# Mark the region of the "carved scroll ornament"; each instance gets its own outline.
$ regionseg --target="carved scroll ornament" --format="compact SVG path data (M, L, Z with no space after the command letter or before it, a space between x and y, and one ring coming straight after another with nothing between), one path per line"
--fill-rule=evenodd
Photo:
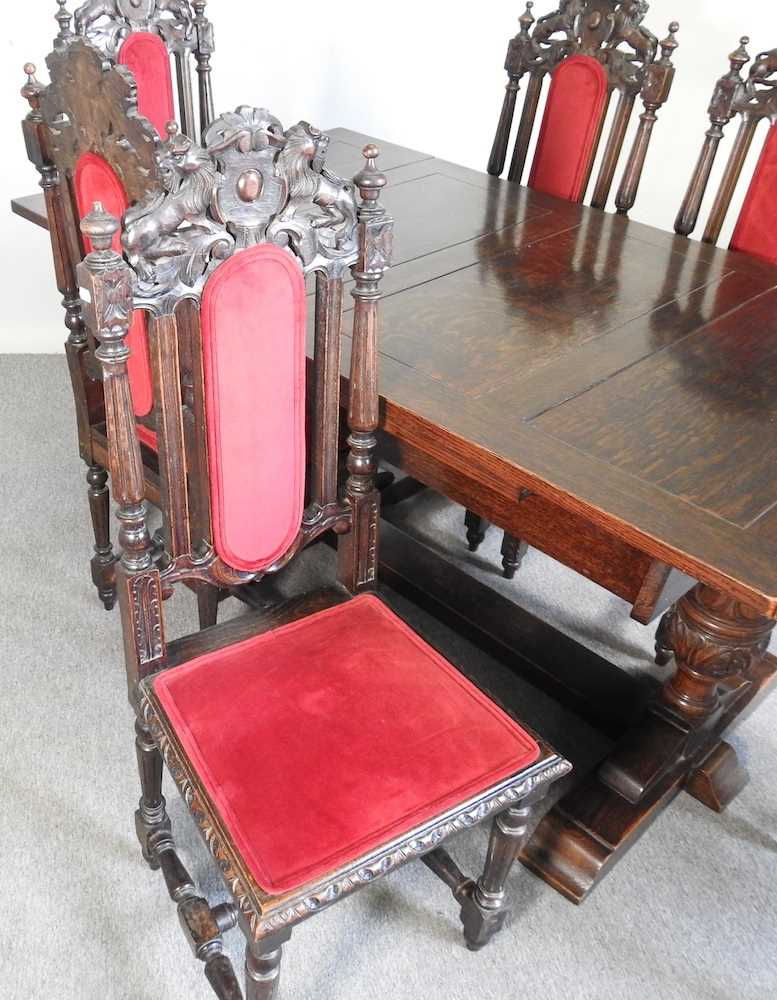
M123 42L133 32L151 32L159 35L171 51L177 51L194 48L197 41L194 15L189 0L88 0L75 10L74 23L76 34L83 36L95 45L111 60L115 60Z
M358 259L358 238L356 200L353 185L327 170L324 163L330 138L304 121L284 131L278 119L266 110L243 106L218 118L206 132L204 149L172 126L158 152L158 165L163 187L127 213L123 244L129 260L139 275L136 303L159 315L170 310L181 296L197 298L213 268L235 249L266 241L290 249L306 272L318 270L339 276Z
M560 0L557 10L535 21L532 11L534 4L530 0L520 20L520 32L510 43L505 67L510 77L516 80L528 72L538 76L550 72L567 57L576 54L585 54L598 59L607 69L612 86L624 91L636 92L641 88L647 67L655 60L659 40L642 24L650 6L645 0Z

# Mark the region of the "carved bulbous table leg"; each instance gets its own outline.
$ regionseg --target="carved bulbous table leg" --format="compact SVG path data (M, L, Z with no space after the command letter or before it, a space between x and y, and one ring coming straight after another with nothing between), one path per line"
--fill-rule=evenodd
M91 561L92 579L106 610L111 610L114 606L116 598L116 580L115 569L116 557L113 551L110 539L110 509L107 471L99 465L91 465L87 473L88 497L95 541L94 548L95 554Z
M744 679L760 660L767 649L774 622L759 615L737 601L703 585L698 585L676 604L667 617L666 632L669 646L674 652L677 670L664 689L663 699L666 707L696 729L704 724L721 709L721 687L727 679L739 676Z
M741 791L747 779L732 747L721 739L727 728L776 677L776 661L765 653L775 622L710 587L698 583L667 615L662 627L667 649L672 649L677 667L658 701L639 724L629 731L602 764L553 808L539 825L521 858L525 864L573 901L580 902L666 805L683 789L713 810L721 811Z
M466 535L470 552L476 552L484 540L490 524L483 518L470 510L467 510L465 514L465 525L467 530Z
M135 815L136 831L144 858L153 870L158 870L160 863L151 841L159 833L170 835L171 825L166 812L166 804L162 791L162 776L163 764L161 755L149 731L138 719L135 724L136 738L136 751L142 792L138 809Z

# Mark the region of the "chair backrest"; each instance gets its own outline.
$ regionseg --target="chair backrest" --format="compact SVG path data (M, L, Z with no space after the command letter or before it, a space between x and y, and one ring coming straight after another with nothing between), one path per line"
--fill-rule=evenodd
M378 201L386 178L375 167L376 147L365 148L366 166L350 184L325 169L328 137L303 121L287 130L267 110L242 107L217 119L206 133L204 149L182 134L173 134L158 152L160 172L174 178L162 199L138 205L127 214L122 257L114 249L118 220L98 207L81 224L94 249L78 268L84 308L103 370L114 495L119 506L121 561L118 576L131 686L165 660L160 602L176 581L197 580L223 587L245 583L282 568L305 545L330 529L340 534L339 579L354 592L375 582L378 515L374 454L378 412L376 336L380 279L389 265L393 224ZM127 337L132 310L146 310L156 399L160 479L165 517L165 553L161 563L154 564L143 505L143 480L129 389ZM344 280L351 269L355 282L349 394L349 473L344 496L338 493L340 374ZM316 277L314 321L309 479L305 503L307 274ZM182 392L180 367L184 345L193 376L190 399Z
M777 48L757 55L746 80L741 73L750 59L746 48L750 39L743 37L738 48L729 56L730 70L716 83L709 109L710 127L706 133L701 153L675 224L675 231L688 237L696 227L718 150L726 125L739 115L740 126L702 237L704 242L715 244L719 238L749 152L761 122L769 122L762 149L732 236L731 247L777 264L777 78Z
M71 16L67 8L67 0L57 0L60 31L54 46L67 42L72 35L71 20L76 34L89 40L112 63L126 66L133 74L137 83L139 112L152 123L162 138L168 121L179 120L185 135L204 134L214 117L211 75L211 58L215 49L213 28L205 13L208 0L85 0ZM192 59L198 75L198 114L195 122L195 104L192 77ZM175 62L177 87L173 83L172 62Z
M68 273L66 284L76 289L75 269L91 246L81 238L79 221L97 199L121 219L130 205L162 196L165 181L159 169L157 150L161 142L153 125L138 112L135 78L122 67L107 65L101 52L85 39L73 35L61 42L47 58L51 83L45 88L30 79L25 90L33 95L38 108L24 124L30 156L42 172L55 258ZM134 318L130 339L134 349L131 371L134 412L147 425L140 432L147 444L153 444L153 390L144 316L140 311ZM89 346L80 315L75 306L72 312L70 347ZM29 135L39 136L39 142L30 144Z
M673 54L678 45L675 35L679 26L673 21L667 38L661 43L642 23L649 5L641 0L560 0L558 10L535 21L530 0L520 20L520 32L510 41L505 67L509 77L504 102L488 166L489 173L498 177L504 169L521 79L529 77L508 177L510 181L520 182L523 176L545 78L551 79L528 182L532 188L573 201L583 201L590 181L613 91L618 91L618 101L591 202L596 208L606 207L637 96L641 94L644 110L616 198L617 210L625 215L634 204L658 110L669 97L674 76Z

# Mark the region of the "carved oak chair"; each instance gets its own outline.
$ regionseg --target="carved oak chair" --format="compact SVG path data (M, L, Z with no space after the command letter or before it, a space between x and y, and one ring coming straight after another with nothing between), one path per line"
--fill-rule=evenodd
M67 31L63 16L63 26L55 48L47 60L51 82L46 88L34 78L35 66L27 65L28 79L22 93L32 107L23 125L28 156L39 171L46 202L57 286L62 294L68 336L66 351L74 395L80 455L87 464L88 495L96 546L91 565L92 577L103 605L110 610L115 602L115 558L110 537L107 445L101 373L83 323L75 270L89 246L80 233L78 219L98 199L115 215L132 217L130 206L162 198L166 184L177 183L175 172L168 175L159 151L165 150L152 123L139 113L136 80L124 67L107 63L103 53L85 38ZM148 497L159 501L159 467L156 445L154 391L144 315L140 312L134 317L130 337L133 348L130 377ZM198 591L202 627L215 623L219 594L204 585ZM183 190L192 195L189 206L194 215L207 191L193 186L184 178Z
M661 43L642 23L650 7L644 0L561 0L557 10L535 20L532 0L519 20L520 32L510 41L505 67L509 78L487 172L498 177L504 171L521 80L529 78L507 178L519 184L523 178L545 80L551 79L527 184L534 189L575 202L585 201L613 93L618 92L617 105L591 198L592 207L606 208L638 95L644 108L615 199L618 214L627 214L634 205L659 109L669 98L675 72L671 57L678 46L676 21L670 24L668 37ZM503 576L513 579L528 546L506 532L502 542ZM477 551L487 534L488 522L472 510L466 512L465 523L470 551Z
M739 116L740 126L702 237L703 242L714 244L718 241L749 152L761 123L767 120L770 124L765 135L761 154L749 185L729 247L777 264L777 200L775 184L777 171L777 49L761 53L756 57L746 80L741 73L750 59L746 48L750 39L743 37L738 48L729 56L730 70L716 83L709 109L710 127L706 133L701 153L675 224L677 234L688 236L695 230L718 150L726 125Z
M171 154L197 172L215 160L219 174L214 198L197 227L170 226L153 233L138 214L123 235L127 262L113 249L119 222L97 204L81 225L93 249L78 269L86 319L103 370L113 486L117 501L122 555L117 571L130 698L137 715L137 744L142 793L135 826L147 862L162 871L188 938L217 997L233 1000L243 995L222 946L222 933L239 924L246 936L246 1000L270 1000L277 987L281 950L296 923L418 857L454 891L470 948L484 946L505 920L505 883L538 798L570 765L513 721L368 591L376 584L379 517L375 451L378 420L377 347L380 280L389 266L393 223L379 202L386 180L376 167L377 148L365 148L366 165L350 185L324 167L328 138L304 122L287 130L266 110L242 108L215 121L206 134L207 153L182 136ZM338 587L166 643L162 607L178 582L195 579L221 586L274 573L303 547L331 530L338 534ZM136 309L146 310L158 404L160 480L172 518L163 557L155 562L145 518L144 485L128 372L130 319ZM218 864L234 902L212 907L199 896L176 851L161 789L164 760ZM484 874L476 883L465 877L442 845L449 834L495 816ZM354 309L348 385L348 477L342 495L338 490L343 290L350 268ZM185 433L179 371L180 339L190 343L195 395L203 401L204 422L196 436ZM306 464L306 275L316 278L311 451ZM195 511L179 467L201 466L208 489Z

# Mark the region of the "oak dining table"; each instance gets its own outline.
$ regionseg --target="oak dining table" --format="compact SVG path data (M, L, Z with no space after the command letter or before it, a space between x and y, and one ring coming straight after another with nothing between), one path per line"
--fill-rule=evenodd
M718 812L741 790L747 778L724 732L770 687L777 665L767 649L777 610L777 267L749 256L690 241L614 214L561 200L411 149L340 128L332 130L328 166L347 177L359 168L364 143L377 141L389 183L385 200L396 222L394 265L383 282L380 382L383 453L406 476L386 489L381 569L386 580L466 632L601 727L614 741L614 749L575 782L539 824L522 857L524 863L572 901L580 903L675 795L684 790ZM632 677L458 569L390 523L392 506L422 487L431 488L622 598L625 613L646 624L659 621L659 655L675 661L666 684ZM47 227L41 195L14 200L15 213Z

